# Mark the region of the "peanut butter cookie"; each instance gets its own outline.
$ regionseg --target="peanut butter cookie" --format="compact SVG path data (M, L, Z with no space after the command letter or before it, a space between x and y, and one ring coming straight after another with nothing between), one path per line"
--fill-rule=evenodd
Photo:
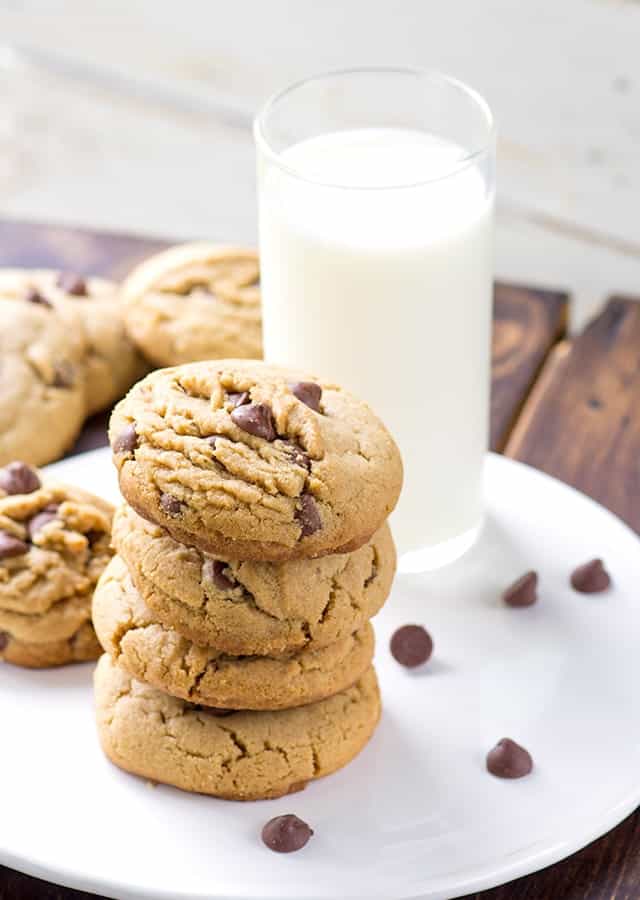
M226 559L284 560L352 551L363 545L387 518L398 500L402 479L400 454L388 431L367 405L335 385L298 372L253 361L223 360L216 362L199 362L154 372L138 383L115 409L110 423L110 437L123 495L140 514L166 528L176 539Z

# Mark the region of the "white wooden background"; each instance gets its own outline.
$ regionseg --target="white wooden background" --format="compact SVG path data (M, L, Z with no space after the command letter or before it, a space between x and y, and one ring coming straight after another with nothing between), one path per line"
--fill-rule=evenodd
M443 69L470 82L488 97L499 122L499 205L496 264L498 276L570 289L576 299L575 325L585 320L609 292L640 293L640 2L634 0L240 0L0 0L0 101L0 212L10 216L90 225L176 237L206 236L255 241L255 189L250 119L262 100L273 90L315 71L360 64L412 64Z

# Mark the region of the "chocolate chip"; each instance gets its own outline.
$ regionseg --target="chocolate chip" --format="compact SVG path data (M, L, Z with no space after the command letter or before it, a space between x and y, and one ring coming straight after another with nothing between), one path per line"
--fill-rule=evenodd
M68 294L75 296L87 296L87 286L85 280L80 276L74 273L68 272L63 272L59 274L56 285Z
M207 442L215 452L218 437L214 435L207 438L206 437Z
M229 577L224 574L224 571L227 566L225 562L218 560L206 559L203 565L202 574L204 579L211 582L222 590L228 590L233 588L236 584Z
M176 516L180 514L182 507L182 503L175 497L167 493L162 493L160 496L160 505L164 512L171 516Z
M611 579L603 564L602 559L594 559L576 568L571 575L571 584L575 590L584 593L597 593L605 590L611 585Z
M41 294L35 287L30 287L25 296L25 300L31 303L44 306L52 309L52 303Z
M318 384L311 382L297 382L290 385L291 391L299 400L316 412L320 412L320 402L322 394L322 389Z
M52 383L53 387L65 388L69 388L73 386L75 382L75 372L73 367L68 361L62 361L55 366L54 373L54 377Z
M0 652L4 651L8 645L9 641L9 634L6 632L0 632Z
M413 668L426 662L430 657L433 651L433 642L431 637L423 626L410 624L401 627L393 633L390 643L390 650L397 662L406 667Z
M34 469L22 462L16 461L10 463L0 470L0 488L10 495L31 493L41 487L41 481Z
M486 759L487 770L493 775L501 778L514 779L529 775L533 768L532 758L527 750L509 738L503 738L488 753Z
M286 451L293 463L311 472L311 459L294 441L284 440L282 442L285 446Z
M537 600L537 589L538 577L537 573L533 571L529 571L518 579L503 592L502 597L503 601L508 605L512 607L527 607L533 605Z
M131 452L136 449L138 438L135 426L132 422L122 429L115 439L113 445L113 450L115 453L126 452Z
M294 516L301 526L301 536L308 536L320 530L322 526L322 522L316 501L310 494L302 494L299 498L299 505L295 511Z
M30 538L33 540L38 531L51 521L57 518L57 506L52 505L52 506L44 509L33 517L28 521L27 528Z
M244 391L242 392L231 392L227 393L227 398L234 408L251 403L250 402L250 396L248 391Z
M236 425L246 432L266 440L272 442L277 436L271 408L266 404L250 404L237 407L231 412L231 419Z
M27 543L4 531L0 531L0 560L18 556L25 554L29 548Z
M276 852L285 853L296 851L304 847L314 833L310 826L292 813L278 816L268 821L262 829L262 840L268 848Z

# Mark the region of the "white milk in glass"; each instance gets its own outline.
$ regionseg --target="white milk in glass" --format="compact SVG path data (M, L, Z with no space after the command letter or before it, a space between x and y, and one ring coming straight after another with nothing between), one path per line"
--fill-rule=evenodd
M281 153L279 163L262 159L260 170L260 236L265 354L269 361L292 364L334 379L368 401L387 424L401 448L405 470L404 490L392 522L399 549L406 552L441 544L474 532L482 518L481 473L488 431L490 335L492 300L492 200L482 175L460 147L423 132L394 129L361 129L326 134L297 143Z

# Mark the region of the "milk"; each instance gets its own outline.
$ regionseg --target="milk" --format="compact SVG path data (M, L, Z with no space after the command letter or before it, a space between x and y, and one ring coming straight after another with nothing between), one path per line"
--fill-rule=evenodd
M272 362L291 364L332 378L368 401L388 426L401 448L405 469L405 486L392 523L401 552L436 547L473 533L482 519L481 471L488 430L490 335L492 300L492 230L493 200L482 174L460 147L420 131L369 128L325 134L292 145L279 156L280 164L263 158L259 170L260 239L265 355Z

